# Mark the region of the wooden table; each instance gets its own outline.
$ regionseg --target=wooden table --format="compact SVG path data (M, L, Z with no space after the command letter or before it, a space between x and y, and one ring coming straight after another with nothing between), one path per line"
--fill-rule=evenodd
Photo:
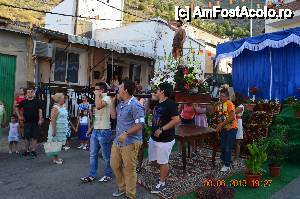
M207 127L200 127L192 125L180 125L180 126L176 128L176 140L181 143L182 157L183 167L183 171L186 172L186 149L185 145L186 141L188 144L188 155L190 158L190 142L195 141L201 141L205 139L209 139L214 142L213 143L213 147L212 160L213 166L215 166L215 159L217 147L218 146L216 141L217 135L215 129Z

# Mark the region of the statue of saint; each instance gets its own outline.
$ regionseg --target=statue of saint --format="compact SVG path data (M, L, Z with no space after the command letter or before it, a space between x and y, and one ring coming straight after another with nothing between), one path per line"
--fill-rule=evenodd
M169 21L168 25L170 28L171 29L175 31L175 35L173 39L173 43L172 45L173 49L172 50L172 54L174 58L174 59L179 60L177 59L183 56L183 45L186 39L186 33L183 27L183 22L181 21L177 21L176 23L176 27L174 27Z

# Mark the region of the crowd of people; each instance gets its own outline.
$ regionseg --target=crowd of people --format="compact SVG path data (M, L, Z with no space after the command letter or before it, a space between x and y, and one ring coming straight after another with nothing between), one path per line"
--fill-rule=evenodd
M82 102L79 106L78 111L77 125L73 126L68 116L68 111L65 105L65 96L62 92L51 96L54 102L52 107L47 142L60 142L64 145L65 149L69 148L68 140L71 136L70 130L77 132L80 143L79 149L89 150L90 156L90 163L88 175L79 179L84 183L94 182L99 176L98 171L98 154L101 149L104 165L104 174L99 178L99 182L110 182L115 175L118 189L112 195L116 197L122 196L126 198L136 198L137 166L137 160L143 141L143 130L145 123L145 113L152 112L152 132L149 142L148 156L149 160L157 163L160 173L157 184L153 186L152 193L160 193L165 187L169 169L169 157L175 142L175 127L180 124L208 127L206 114L209 109L206 105L188 104L178 106L170 97L172 93L173 87L167 83L160 84L157 90L152 93L152 100L157 102L153 108L145 108L145 102L143 98L138 99L132 95L143 88L137 88L139 83L126 80L118 86L118 96L107 96L108 89L106 83L97 83L94 90L95 100L94 107L89 103L86 95L82 95ZM40 135L39 127L44 122L41 103L34 96L33 87L20 91L15 100L15 113L10 118L8 139L9 143L9 153L15 152L19 154L18 143L20 137L25 138L25 152L21 155L37 157L37 140ZM227 88L222 88L219 94L220 98L218 110L221 114L220 121L216 129L221 138L221 158L224 164L220 171L226 172L230 169L232 148L236 142L236 157L239 157L240 145L243 136L242 117L244 108L239 97L235 101L235 105L230 101L231 97ZM6 116L4 105L0 102L0 118L2 127L5 127ZM53 155L52 163L61 165L64 161L57 155ZM116 119L116 133L113 135L111 120Z
M118 92L120 87L124 81L130 80L128 79L130 78L126 77L121 80L118 79L121 79L117 76L119 75L115 75L110 82L110 86L111 90L116 91L114 92ZM137 79L134 81L135 87L135 93L138 94L145 92L146 92L150 89L146 88L144 88L139 79Z

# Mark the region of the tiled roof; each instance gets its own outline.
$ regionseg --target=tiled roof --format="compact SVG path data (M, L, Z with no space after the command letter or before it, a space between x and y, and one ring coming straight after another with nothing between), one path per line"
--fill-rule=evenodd
M300 0L296 0L294 1L289 3L283 4L284 5L278 7L278 9L292 9L290 10L295 11L300 10Z

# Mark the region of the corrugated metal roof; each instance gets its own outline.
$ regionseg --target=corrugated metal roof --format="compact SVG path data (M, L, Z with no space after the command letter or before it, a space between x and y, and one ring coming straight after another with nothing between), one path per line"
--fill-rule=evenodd
M34 29L33 27L33 32L35 32L49 35L60 38L67 39L68 39L68 34L61 32L49 29L37 27L35 27Z
M119 53L126 54L133 54L139 56L150 58L154 59L155 58L154 54L152 54L140 51L130 46L124 44L120 45L119 43L109 42L101 42L93 39L89 39L82 37L74 35L68 35L68 41L72 43L75 43L90 46L115 51Z
M73 43L89 46L99 48L115 51L119 53L126 54L131 54L148 58L152 58L153 59L155 58L154 54L151 54L137 50L129 46L122 44L111 42L102 42L92 39L75 35L68 34L53 30L44 28L34 28L34 31L54 36L68 40L68 42Z
M3 30L17 33L29 35L32 33L20 30L13 29L4 27L0 27L0 30Z

